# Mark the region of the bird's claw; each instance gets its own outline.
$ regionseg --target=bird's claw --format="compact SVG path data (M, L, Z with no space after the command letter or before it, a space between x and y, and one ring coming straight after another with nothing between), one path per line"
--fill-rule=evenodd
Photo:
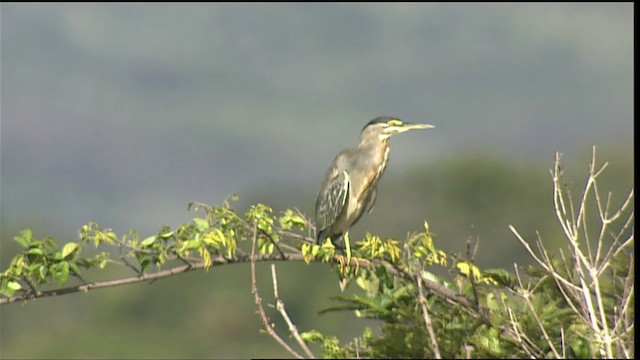
M341 276L345 277L349 274L353 272L354 274L358 273L360 269L360 265L358 257L351 257L347 256L347 257L340 255L336 255L336 258L339 264L339 268ZM353 266L351 265L353 261Z

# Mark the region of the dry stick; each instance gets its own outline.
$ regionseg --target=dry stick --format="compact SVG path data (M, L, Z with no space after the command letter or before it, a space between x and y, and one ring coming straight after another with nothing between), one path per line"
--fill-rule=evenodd
M543 358L545 353L520 329L521 323L511 308L507 307L507 309L510 319L510 324L512 328L517 341L513 344L518 346L529 355L530 358ZM533 351L536 351L535 355Z
M441 359L438 345L433 328L429 313L428 314L427 302L424 294L422 282L422 276L417 276L417 281L419 293L419 301L421 305L424 319L426 327L428 331L429 335L435 358L437 359Z
M520 288L525 290L525 294L519 296L524 300L534 317L536 322L555 357L556 358L560 358L560 356L552 342L541 321L537 314L529 296L534 291L529 289L529 284L526 289L525 289L523 284L517 267L515 267L516 277L518 281Z
M467 240L467 259L466 259L470 266L470 273L468 277L470 281L471 285L473 291L474 299L478 308L480 307L480 302L479 297L475 276L473 265L473 259L474 259L478 249L478 240L476 243L473 253L470 252L471 236Z
M262 300L259 295L256 283L256 275L255 252L257 232L257 226L255 221L254 223L251 256L251 280L252 290L261 320L262 320L263 326L269 335L273 337L276 341L290 353L297 358L302 359L304 358L293 349L274 331L271 325L262 305Z
M271 269L273 282L274 296L276 300L276 308L280 313L283 318L286 322L288 326L290 331L300 346L305 352L309 358L316 358L314 354L310 350L300 335L295 324L291 320L287 313L283 302L280 298L278 293L277 278L275 264L271 264Z

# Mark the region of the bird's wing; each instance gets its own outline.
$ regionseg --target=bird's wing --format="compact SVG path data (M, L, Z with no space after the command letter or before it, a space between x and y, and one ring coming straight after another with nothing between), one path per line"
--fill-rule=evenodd
M374 187L368 197L367 200L366 204L365 209L367 212L367 213L371 213L373 210L377 194L377 187Z
M349 176L346 171L334 171L329 174L330 178L326 182L326 186L323 186L318 195L316 206L316 227L318 233L332 225L342 211L344 207L350 187Z
M361 218L365 211L370 214L373 210L377 194L377 187L374 187L371 191L367 196L365 200L365 206L363 207L363 211L361 211L357 217L353 222L353 224L354 224L359 221L360 217Z

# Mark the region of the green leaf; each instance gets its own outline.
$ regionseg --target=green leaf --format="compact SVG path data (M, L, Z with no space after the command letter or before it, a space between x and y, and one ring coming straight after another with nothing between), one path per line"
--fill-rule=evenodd
M300 216L296 214L291 210L287 209L284 213L279 219L281 229L285 230L289 230L296 226L300 229L304 229L306 223L304 219Z
M198 251L203 259L204 264L207 271L212 264L212 260L210 252L209 252L205 246L200 246L199 248L198 246Z
M364 290L368 290L367 284L365 279L361 276L356 279L356 284Z
M111 229L107 229L102 232L101 240L109 244L115 244L117 241L117 236Z
M53 270L52 274L53 278L57 281L59 285L63 285L67 281L69 274L69 264L65 261L63 261L57 264L56 264Z
M221 244L225 244L227 242L224 234L220 229L216 228L213 229L213 230L204 235L203 241L206 245L211 246L212 246L217 249L219 249Z
M65 258L71 254L77 249L79 245L78 244L73 242L68 242L70 243L65 244L62 250L62 258Z
M19 236L14 237L14 240L26 248L30 246L29 245L32 239L32 232L30 229L26 229L21 232Z
M2 291L1 289L2 294L8 297L9 297L13 296L16 291L22 289L21 285L17 282L13 281L9 281L6 285L3 281Z
M75 274L79 274L80 272L80 271L76 263L71 261L72 262L68 262L68 263L70 270L71 271L75 273Z
M307 243L303 243L301 247L301 252L304 260L308 265L310 262L314 257L313 253L312 255L312 245ZM317 246L318 245L313 245L313 246Z
M208 221L202 218L193 218L193 221L196 225L199 231L201 231L205 230L209 228L209 224Z
M44 252L39 248L30 248L27 253L29 255L33 255L40 256L44 255Z
M7 287L12 290L15 291L22 289L22 287L19 282L14 281L10 281L9 283L8 281Z
M156 240L156 236L154 235L155 236L151 236L142 241L140 245L143 247L147 247L152 245Z
M304 343L312 343L316 341L320 341L324 339L324 338L323 334L316 330L311 330L309 331L300 333L301 338L306 342Z
M41 265L39 268L39 277L41 281L44 281L46 278L48 271L48 267L45 265Z
M487 269L483 271L483 276L490 278L496 282L501 285L511 287L516 285L516 279L509 272L503 269L497 268L493 268L491 269Z
M456 266L462 275L464 275L468 277L471 272L472 265L467 262L463 261L461 261L456 264Z
M185 243L184 248L185 249L195 249L199 248L202 243L202 241L199 237L195 237L197 238L190 240Z
M486 303L488 308L493 311L497 311L499 309L498 304L496 300L495 295L494 293L489 293L487 294L486 295Z
M230 257L236 254L237 245L236 242L234 238L231 238L227 240L227 255Z

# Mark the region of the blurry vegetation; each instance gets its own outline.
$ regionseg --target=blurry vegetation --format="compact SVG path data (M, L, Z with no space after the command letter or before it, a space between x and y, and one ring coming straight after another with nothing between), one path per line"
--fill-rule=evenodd
M376 205L385 212L368 231L394 233L414 229L426 218L429 222L407 236L362 235L353 260L347 264L329 244L315 245L311 223L302 213L291 211L275 212L259 202L240 212L229 201L221 206L196 205L201 215L176 228L162 227L155 235L141 237L133 231L121 235L93 223L82 227L79 240L56 241L26 229L15 236L16 244L8 247L4 225L2 263L2 357L277 357L308 354L305 345L316 357L634 357L634 327L633 196L628 196L630 169L613 164L597 177L598 163L586 177L569 170L573 178L559 177L554 184L549 174L478 157L436 163L392 184L385 182ZM288 351L270 337L258 332L262 325L251 293L253 284L274 331L294 352ZM139 283L96 292L90 289L114 284L123 279ZM265 262L276 263L279 299L274 298L273 274ZM586 178L597 178L598 188L588 188L589 197L582 199ZM607 215L601 217L609 189L615 189ZM55 297L17 304L5 303L47 295ZM61 297L51 292L62 289L82 294ZM287 311L279 311L266 305L281 300ZM49 335L52 328L74 340ZM558 199L563 199L566 211L558 215ZM338 280L350 284L344 293L338 289ZM255 258L256 274L249 272L250 260ZM424 204L424 209L412 209L404 204ZM293 331L286 324L287 316L297 326ZM186 273L174 277L171 271Z

